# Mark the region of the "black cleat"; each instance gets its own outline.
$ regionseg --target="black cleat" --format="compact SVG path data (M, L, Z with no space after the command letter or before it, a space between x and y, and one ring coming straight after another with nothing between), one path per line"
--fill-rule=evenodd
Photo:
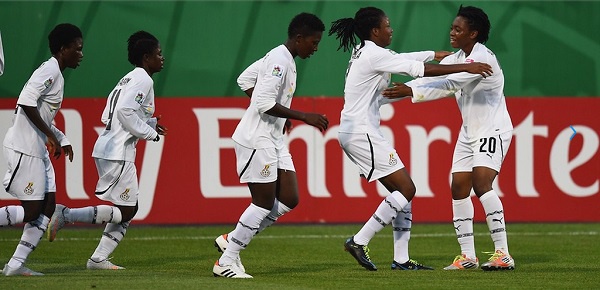
M344 245L346 251L350 253L357 261L361 266L368 270L376 272L377 268L371 260L368 254L369 250L366 245L361 245L357 244L353 241L353 237L349 237L346 241Z
M434 270L434 268L427 266L421 264L414 260L410 259L408 261L402 264L399 263L395 261L391 264L391 269L394 270Z

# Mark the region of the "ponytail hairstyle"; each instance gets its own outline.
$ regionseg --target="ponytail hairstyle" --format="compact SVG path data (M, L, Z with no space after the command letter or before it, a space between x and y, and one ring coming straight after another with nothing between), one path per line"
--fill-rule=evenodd
M486 13L481 9L476 7L470 6L464 7L461 5L458 11L456 17L460 16L467 20L467 24L469 25L469 29L473 31L478 31L478 35L476 41L480 43L485 44L489 37L489 33L491 26L490 22Z
M372 29L380 26L382 19L386 14L380 9L373 7L366 7L358 10L356 13L354 18L345 18L339 19L333 22L328 35L330 36L336 33L336 39L339 39L340 44L337 50L343 47L343 51L350 51L358 44L356 38L357 36L359 38L361 47L364 46L364 41L370 39Z

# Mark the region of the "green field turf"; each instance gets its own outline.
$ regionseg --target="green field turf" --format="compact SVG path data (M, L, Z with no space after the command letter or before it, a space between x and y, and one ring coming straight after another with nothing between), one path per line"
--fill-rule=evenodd
M0 277L0 289L247 289L485 289L600 289L600 224L508 224L510 251L516 262L516 270L499 272L469 271L443 271L443 267L448 265L459 251L451 224L414 224L410 250L413 259L436 268L436 271L391 271L389 267L392 260L392 234L389 225L370 242L371 257L380 270L372 273L359 266L349 254L343 251L343 240L358 230L361 225L275 225L257 236L241 255L245 268L255 279L229 279L212 277L212 265L220 255L213 246L213 240L219 234L229 231L232 226L188 226L166 227L132 226L114 254L113 262L128 269L120 271L91 271L85 269L86 261L95 248L103 227L67 227L60 232L57 240L51 243L44 239L29 259L28 265L31 269L45 273L42 277ZM12 254L21 234L21 228L5 227L0 229L0 264L6 263ZM481 252L494 250L485 224L475 224L476 249L481 262L489 257Z

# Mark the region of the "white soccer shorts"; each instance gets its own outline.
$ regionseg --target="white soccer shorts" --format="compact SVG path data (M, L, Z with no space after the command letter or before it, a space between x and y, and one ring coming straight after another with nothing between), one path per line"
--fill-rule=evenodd
M506 132L498 135L485 137L477 138L470 142L462 132L460 133L455 147L451 172L472 172L473 167L486 167L499 172L503 161L510 145L512 137L512 131Z
M37 200L43 200L47 192L56 192L55 173L48 154L43 158L38 158L21 153L8 148L4 147L4 155L7 162L8 168L3 181L4 187L8 193L22 201Z
M134 206L137 204L139 192L137 174L135 165L133 162L109 160L97 158L94 158L99 178L96 188L95 193L99 199L110 202L116 205L125 206Z
M296 171L291 156L287 147L283 146L280 148L266 148L256 149L244 147L236 142L234 142L237 162L237 172L241 183L268 183L276 181L278 177L277 169Z
M386 139L376 134L338 133L338 140L343 150L346 154L359 168L363 176L370 182L379 179L404 168L404 164L400 159L396 151Z

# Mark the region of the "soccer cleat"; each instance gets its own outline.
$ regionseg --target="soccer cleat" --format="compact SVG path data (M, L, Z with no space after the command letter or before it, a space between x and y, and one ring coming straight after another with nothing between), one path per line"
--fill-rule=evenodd
M238 267L236 263L230 265L226 265L222 266L219 264L219 260L217 260L214 265L213 268L213 274L215 277L238 278L253 278L251 275L247 274Z
M395 261L392 262L391 269L394 270L435 270L431 267L427 266L421 264L414 260L410 259L408 261L402 264L399 263Z
M214 246L216 247L219 252L223 253L226 249L228 244L228 239L227 241L228 235L229 234L224 234L217 237L214 242Z
M65 216L71 210L65 206L60 204L56 204L56 208L52 216L47 228L47 236L49 241L52 242L56 237L57 232L64 227L67 222Z
M467 256L463 254L461 255L456 256L452 264L444 268L444 270L462 270L477 269L479 266L478 258L472 259L465 257Z
M376 271L378 269L375 265L371 260L368 253L370 251L366 245L361 245L357 244L353 241L353 237L349 237L346 241L344 245L346 251L350 253L356 260L360 265L368 270L372 271Z
M225 251L227 247L228 243L227 237L228 239L228 234L224 234L219 236L215 239L214 245L220 253L226 252ZM236 261L236 265L244 272L245 272L245 268L242 263L240 258L239 255Z
M485 271L502 270L515 270L515 264L513 258L509 255L505 253L501 250L496 250L487 262L481 265L481 269Z
M115 265L107 259L97 262L91 259L88 259L86 266L87 269L92 270L122 270L126 268L119 266Z
M28 268L23 265L21 267L17 268L13 268L11 267L7 264L5 264L3 271L2 269L2 274L6 276L42 276L45 274L37 272L36 272Z

